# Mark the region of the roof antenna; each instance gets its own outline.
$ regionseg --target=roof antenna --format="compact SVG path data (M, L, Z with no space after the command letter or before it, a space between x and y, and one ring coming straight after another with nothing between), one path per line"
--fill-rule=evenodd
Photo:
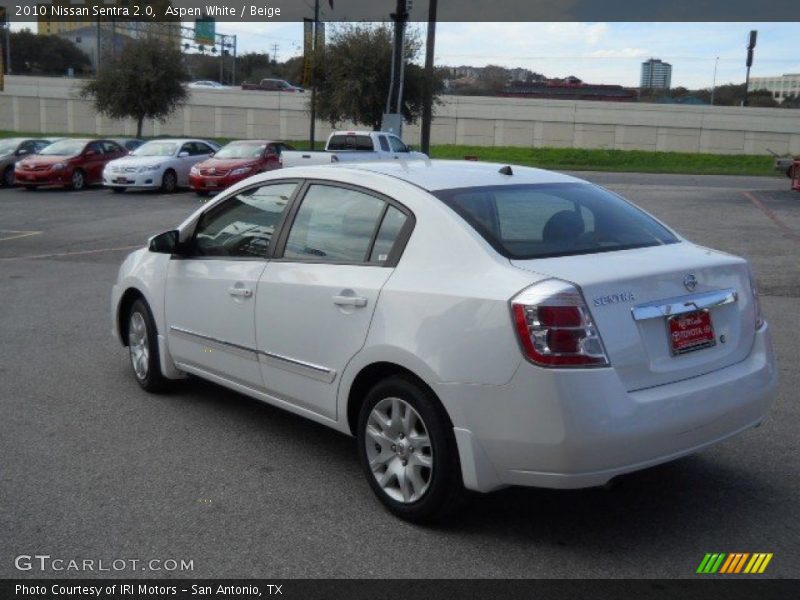
M499 169L499 173L505 175L509 176L513 175L513 172L510 166L507 165Z

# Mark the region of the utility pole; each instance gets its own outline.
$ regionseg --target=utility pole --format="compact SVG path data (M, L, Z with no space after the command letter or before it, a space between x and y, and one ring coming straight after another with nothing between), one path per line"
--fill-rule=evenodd
M277 63L277 59L279 46L276 42L272 46L272 62L273 62Z
M405 25L408 19L407 0L397 0L396 11L389 15L394 22L394 38L390 76L390 85L385 114L381 128L386 131L391 131L400 136L402 124L402 104L404 60Z
M719 58L720 57L716 57L713 77L712 82L711 96L710 101L710 105L712 106L714 105L715 95L716 81Z
M426 53L424 71L423 105L422 110L421 137L421 151L426 154L430 155L430 139L432 120L432 89L434 70L434 56L437 9L438 0L429 0L429 4L426 45Z
M756 45L758 32L755 30L751 30L749 38L748 51L746 65L747 69L746 74L745 90L744 97L743 106L747 106L748 104L749 83L750 77L750 70L753 63L754 49Z
M312 59L310 72L311 92L310 124L309 141L310 149L315 151L315 131L316 109L316 79L315 75L316 65L316 59L315 52L312 52ZM316 32L319 20L319 0L315 0L314 19L312 33L312 45L316 39Z

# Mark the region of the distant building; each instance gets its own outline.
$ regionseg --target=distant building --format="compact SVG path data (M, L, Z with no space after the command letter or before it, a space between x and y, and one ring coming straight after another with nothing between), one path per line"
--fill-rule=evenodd
M770 92L775 100L780 103L793 96L800 97L800 73L786 74L780 76L760 77L752 77L749 82L748 91L766 90Z
M37 31L38 35L50 35L59 34L92 26L94 22L90 20L85 21L71 20L66 20L62 17L51 18L51 10L47 10L37 17ZM86 7L91 11L94 6L102 6L105 4L104 0L53 0L48 4L47 8L58 7Z
M671 85L671 81L672 65L659 59L652 58L641 64L641 74L640 87L643 89L670 89Z
M99 30L102 50L104 52L108 51L113 45L114 53L119 54L122 50L127 42L131 41L133 38L120 32L113 31L108 28L99 29L95 26L86 26L88 27L77 28L61 31L57 35L72 42L89 57L92 69L96 71L97 67L98 32Z

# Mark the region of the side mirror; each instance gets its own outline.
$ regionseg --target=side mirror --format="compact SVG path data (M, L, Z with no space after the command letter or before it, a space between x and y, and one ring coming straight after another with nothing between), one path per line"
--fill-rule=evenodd
M180 158L188 157L189 156L189 152L187 151L181 151L178 156Z
M176 230L171 230L155 236L150 239L148 248L150 252L165 254L174 254L178 252L179 248L179 232Z
M95 156L99 153L97 151L93 150L87 150L84 154L84 156L89 157Z
M407 145L406 147L406 151L408 152L412 152L414 149L415 148L411 145Z
M16 152L16 156L24 156L28 154L29 153L28 150L24 149L21 149Z
M216 153L215 151L211 151L208 155L209 157L213 157Z

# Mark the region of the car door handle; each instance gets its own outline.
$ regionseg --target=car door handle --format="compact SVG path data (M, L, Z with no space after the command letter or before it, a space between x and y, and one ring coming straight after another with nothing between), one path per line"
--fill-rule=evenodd
M348 296L338 295L333 297L334 304L341 306L366 307L367 303L367 298L358 296Z
M249 298L253 296L253 293L251 289L242 287L230 287L228 290L230 295L240 297Z

